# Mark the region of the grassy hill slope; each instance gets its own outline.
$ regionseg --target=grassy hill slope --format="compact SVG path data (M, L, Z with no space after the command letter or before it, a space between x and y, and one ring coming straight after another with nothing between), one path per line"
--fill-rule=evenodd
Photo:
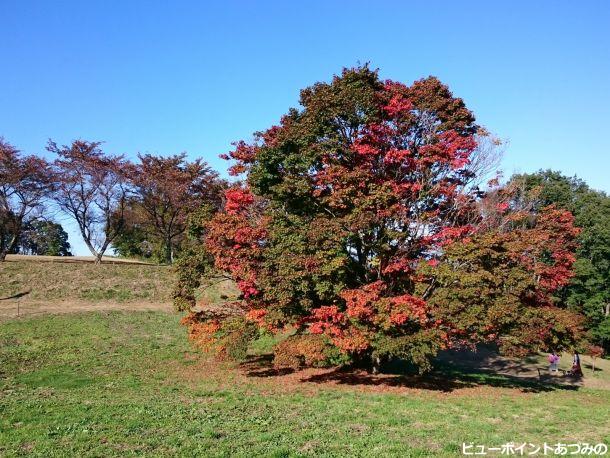
M171 296L174 274L172 267L111 258L106 259L101 265L95 265L89 257L74 257L68 258L39 256L9 256L6 262L0 263L0 320L17 316L18 306L20 316L36 313L59 313L80 311L121 309L126 310L172 310L172 300ZM226 298L235 298L237 294L235 286L230 281L225 281L201 288L199 296L202 303L217 303Z
M4 298L22 295L23 301L45 301L70 300L100 301L109 300L120 302L136 301L167 302L171 297L171 284L173 275L170 267L143 264L113 263L98 265L88 262L46 262L35 259L27 260L11 260L0 264L0 297Z

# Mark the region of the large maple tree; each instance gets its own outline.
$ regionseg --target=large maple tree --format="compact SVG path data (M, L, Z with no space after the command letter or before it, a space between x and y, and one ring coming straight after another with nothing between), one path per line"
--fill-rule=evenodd
M207 225L206 247L217 269L229 273L242 291L241 309L246 323L272 330L295 328L294 342L308 341L295 349L309 348L314 335L322 347L337 350L349 359L375 363L391 357L405 358L423 369L440 348L509 339L508 349L548 345L550 333L536 332L539 338L526 340L513 330L524 323L509 317L527 310L552 306L549 293L569 278L572 256L563 257L541 242L551 240L555 231L564 231L568 250L573 237L569 215L528 215L527 225L497 224L497 212L511 211L504 202L492 203L493 211L480 204L483 194L476 185L481 161L479 143L486 134L475 122L474 114L434 76L410 84L381 80L376 72L366 66L345 70L329 83L318 83L300 92L302 109L291 109L276 126L257 134L253 143L239 142L226 158L235 161L229 172L246 178L226 192L226 206ZM447 297L452 278L465 268L458 255L470 258L473 271L489 269L520 270L496 288L480 289L477 305L490 313L479 313L484 323L470 323L472 291L462 291L462 298ZM221 339L223 319L204 313L190 316L186 322ZM479 260L481 243L472 253L465 244L496 241L506 253L493 265ZM510 315L505 319L494 316L510 281L526 281L512 292ZM537 315L529 325L541 327L547 323ZM539 249L533 250L527 241L539 241ZM306 354L300 360L311 360Z

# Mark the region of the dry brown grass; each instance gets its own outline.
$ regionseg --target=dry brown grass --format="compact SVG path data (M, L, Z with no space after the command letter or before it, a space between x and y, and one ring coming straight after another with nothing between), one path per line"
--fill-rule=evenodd
M140 263L105 263L98 265L80 259L58 262L50 257L19 257L11 256L6 262L0 263L0 317L9 317L15 315L18 302L22 314L39 312L44 310L57 312L66 311L78 311L87 307L91 309L124 308L128 306L137 309L144 305L148 307L170 309L173 274L170 267L151 265Z
M92 257L73 257L67 258L44 256L26 256L10 255L6 262L0 263L0 319L15 317L19 309L20 315L44 313L61 313L100 310L172 310L172 299L171 295L174 276L173 267L112 258L106 260L100 265L94 265ZM227 280L219 281L215 280L203 286L198 294L201 305L217 304L237 298L238 291L232 282Z

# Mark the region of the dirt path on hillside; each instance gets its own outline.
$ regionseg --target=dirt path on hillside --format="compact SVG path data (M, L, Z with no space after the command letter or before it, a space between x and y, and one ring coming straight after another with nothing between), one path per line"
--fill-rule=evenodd
M101 301L93 303L89 301L76 301L72 300L48 302L41 302L27 301L5 300L0 302L0 321L5 320L39 315L44 314L55 314L76 313L98 311L112 311L116 310L129 311L154 311L173 312L174 310L170 303L132 302L123 302Z

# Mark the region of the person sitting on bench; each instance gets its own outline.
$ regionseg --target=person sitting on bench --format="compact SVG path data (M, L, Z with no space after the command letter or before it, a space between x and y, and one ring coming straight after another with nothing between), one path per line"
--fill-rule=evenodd
M569 374L573 376L580 377L584 376L583 375L583 374L580 363L580 359L579 355L577 351L575 351L574 354L573 360L573 364Z

